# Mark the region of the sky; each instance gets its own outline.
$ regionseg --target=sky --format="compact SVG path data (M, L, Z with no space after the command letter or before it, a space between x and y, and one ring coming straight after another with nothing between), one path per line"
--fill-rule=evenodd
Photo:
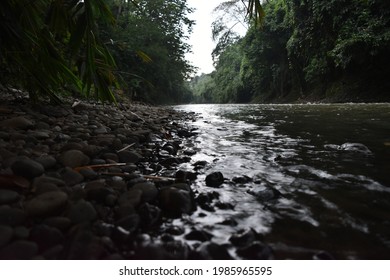
M189 41L188 42L192 47L192 53L188 53L186 57L193 65L199 68L197 74L205 73L206 74L212 72L214 69L212 61L211 53L215 46L215 44L212 40L211 35L211 25L214 17L212 13L213 9L226 0L187 0L188 6L196 9L195 12L189 15L189 18L196 21L196 25L194 27Z

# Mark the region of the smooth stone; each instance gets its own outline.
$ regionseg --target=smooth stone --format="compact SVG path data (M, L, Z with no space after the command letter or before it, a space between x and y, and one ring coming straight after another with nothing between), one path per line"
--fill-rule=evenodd
M32 259L38 252L38 246L36 243L29 241L22 240L18 240L6 246L1 250L0 251L0 259L7 260L25 260Z
M25 209L27 214L31 216L44 216L52 214L52 215L63 209L67 203L68 199L68 195L66 193L59 191L53 191L51 192L47 192L37 196L32 199L25 204Z
M227 248L222 245L217 244L209 241L203 243L202 244L197 250L198 254L200 255L200 259L217 260L231 260L233 259L229 252L228 252Z
M20 176L30 179L37 177L43 174L45 170L43 166L39 163L33 160L29 159L19 159L21 160L16 160L11 166L11 168L14 174Z
M236 251L237 255L246 259L261 260L266 260L273 259L273 251L271 247L265 244L260 241L255 241L250 245L246 247L242 248L238 248Z
M57 162L55 158L52 156L43 156L35 160L39 163L46 169L49 169L55 166Z
M87 165L90 161L89 157L87 156L82 152L78 150L70 150L63 152L60 157L60 161L64 166L73 168Z
M203 230L195 230L197 229L193 230L184 236L186 240L194 240L203 242L211 240L211 239L213 236L213 235Z
M171 214L176 215L180 215L184 213L189 213L193 210L193 206L191 194L189 191L184 190L173 187L168 187L160 190L160 204L162 209L169 212Z
M244 247L248 246L254 242L257 241L262 238L262 236L252 229L248 229L250 230L243 231L232 235L229 240L233 245L240 247Z
M64 246L59 244L47 249L46 251L42 252L42 256L43 256L45 260L55 260L59 259L59 257L61 253L64 249Z
M244 175L243 176L239 176L232 178L232 181L235 183L239 184L243 184L248 183L253 181L253 179L248 176Z
M54 185L58 187L65 187L66 183L62 180L54 177L45 176L41 176L34 179L32 185L33 188L37 188L42 186L49 185L49 186Z
M46 225L35 225L31 230L29 239L34 242L39 246L40 251L45 250L51 247L63 242L64 240L64 236L60 230L56 228Z
M37 195L42 194L48 192L56 191L60 191L60 189L54 184L44 184L42 185L38 185L35 189L35 194Z
M139 207L138 212L139 215L141 219L141 226L144 228L150 228L156 225L160 222L161 216L161 209L158 207L154 205L148 203L144 203Z
M25 212L19 209L15 208L11 208L7 206L4 206L0 207L0 224L4 225L15 226L21 225L25 222L26 218L26 216Z
M119 197L118 201L119 205L124 206L129 206L136 207L140 205L142 196L142 190L136 189L130 189L130 190L125 192Z
M4 246L10 242L12 238L13 234L13 230L12 227L3 225L0 225L0 248Z
M17 239L28 239L30 235L30 229L24 226L18 226L14 228L14 238Z
M95 209L91 203L87 201L83 200L80 200L71 206L67 216L74 223L81 223L94 221L97 217L97 213Z
M57 217L50 217L44 220L43 223L49 226L57 228L60 230L64 230L68 229L71 225L72 221L69 218L60 216L55 216Z
M98 178L99 174L94 170L90 168L84 168L78 172L86 179L93 180L97 178Z
M140 223L140 219L139 215L135 214L131 214L129 215L124 217L115 222L116 227L120 227L127 231L131 233L135 231L138 227Z
M4 128L13 129L19 129L26 130L33 127L34 125L32 121L22 116L18 116L20 117L15 117L10 119L2 120L4 121L0 122L0 127Z
M140 183L136 184L131 188L134 190L138 190L142 191L142 195L141 198L143 202L148 202L152 201L156 198L158 194L158 190L154 183L148 182L144 182L146 183Z
M224 181L224 177L222 173L220 172L214 172L208 175L207 174L205 181L206 181L206 185L210 187L219 187Z
M126 151L121 151L117 153L119 158L119 162L124 163L137 163L142 157L142 156L135 152L124 150Z
M83 182L84 178L81 174L68 167L65 167L65 168L61 170L60 174L62 178L63 181L69 186L73 186L82 182Z
M11 190L1 189L0 190L0 205L5 204L10 204L15 202L19 200L20 199L20 195L16 192Z

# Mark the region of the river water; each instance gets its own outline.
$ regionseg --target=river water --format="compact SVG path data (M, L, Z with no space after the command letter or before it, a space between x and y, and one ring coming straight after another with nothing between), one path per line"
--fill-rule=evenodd
M181 169L194 170L194 162L203 161L207 162L201 174L221 171L225 178L225 183L219 188L206 187L204 180L206 175L200 175L193 186L197 194L208 193L216 195L213 209L198 208L191 216L172 222L192 228L201 228L213 235L213 241L222 244L233 234L242 229L252 228L263 235L265 240L274 250L275 258L281 259L290 258L309 259L317 252L324 251L339 259L390 259L390 104L346 104L272 105L252 105L182 105L175 109L198 114L196 120L190 124L198 133L194 141L187 143L197 152L190 162L182 165Z

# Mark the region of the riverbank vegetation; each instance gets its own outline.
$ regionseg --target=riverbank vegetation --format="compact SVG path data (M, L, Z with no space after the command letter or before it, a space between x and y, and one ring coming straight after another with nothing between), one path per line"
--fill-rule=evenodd
M220 37L230 44L217 44L217 47L223 45L223 49L218 49L218 55L215 60L215 72L195 77L190 84L194 94L195 102L243 102L284 102L307 101L389 101L390 81L388 77L390 73L390 56L388 50L390 46L390 2L381 0L326 1L308 0L271 0L264 3L265 16L261 32L256 25L250 26L244 37L230 37L230 42L224 36Z

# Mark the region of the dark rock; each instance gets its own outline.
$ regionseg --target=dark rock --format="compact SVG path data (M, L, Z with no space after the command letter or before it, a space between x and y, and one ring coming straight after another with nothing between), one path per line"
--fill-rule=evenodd
M273 259L273 251L271 247L265 244L260 241L255 241L255 242L248 246L243 248L238 248L236 251L237 255L244 258L244 259L257 260L268 260Z
M118 152L119 162L124 163L137 163L142 157L142 156L135 152L124 150L126 151L122 151Z
M140 217L141 225L144 228L150 228L155 226L159 224L161 217L161 209L156 206L148 203L144 203L139 207L138 212Z
M15 208L11 208L6 206L2 206L1 208L0 206L0 224L3 225L16 226L21 225L25 222L26 218L26 214L22 210Z
M59 159L60 161L64 166L73 168L87 165L90 161L89 157L87 156L82 152L78 150L69 150L62 153Z
M99 174L94 170L90 168L84 168L79 171L79 172L85 179L94 180L94 179L98 178Z
M184 171L178 170L180 171L177 171L175 176L177 180L178 181L182 182L186 182L187 180L192 181L196 180L198 174L193 172Z
M176 260L187 260L189 256L189 247L184 242L176 240L173 240L166 242L162 245L166 253L166 257L167 259Z
M20 176L31 179L39 176L43 174L45 170L43 166L39 163L30 159L20 159L22 160L17 160L12 164L11 168L14 174Z
M106 251L102 245L98 237L94 235L91 231L83 228L78 228L74 234L69 247L64 252L65 256L61 258L72 260L95 260L102 259L106 255Z
M56 260L60 258L60 254L63 252L64 248L64 246L60 244L54 246L50 248L49 248L43 252L42 251L42 256L47 260Z
M31 216L43 216L52 215L62 210L66 205L68 200L68 196L66 193L59 191L53 191L51 192L47 192L37 196L30 200L26 202L25 207L26 213Z
M266 189L258 192L248 191L248 193L255 196L258 200L262 202L266 202L279 199L281 197L283 197L282 193L278 190L274 188L270 187Z
M158 190L154 183L148 182L144 182L146 183L139 183L134 185L131 189L134 190L138 190L142 191L142 195L141 198L143 202L150 202L154 200L157 196L158 194Z
M234 259L232 257L225 246L210 242L209 241L204 243L197 249L197 251L201 259L216 260L230 260Z
M142 194L142 190L136 189L130 189L130 190L124 193L120 196L118 201L119 205L123 206L127 206L136 207L140 205L141 201Z
M209 163L206 161L198 161L193 164L195 170L198 170L203 168Z
M241 176L235 177L231 180L235 183L239 184L243 184L248 183L253 181L253 179L245 175Z
M48 186L52 186L61 187L59 188L65 187L65 183L64 181L57 178L46 176L40 176L42 177L38 177L33 180L32 187L34 189L36 189L40 187Z
M184 213L190 213L193 209L192 197L190 192L185 190L180 189L173 187L168 187L160 190L160 204L163 210L164 210L175 216L180 215Z
M223 185L224 179L223 174L220 172L214 172L208 175L207 174L205 181L206 181L206 185L210 187L219 187L222 183Z
M35 160L42 165L45 169L49 169L54 167L55 166L57 162L55 158L52 156L42 156L39 158Z
M10 129L17 129L26 130L33 127L34 125L34 123L30 120L22 116L18 116L20 117L16 117L9 119L4 120L0 122L0 127Z
M18 227L14 227L14 234L13 238L16 239L28 239L30 235L30 229L24 226L16 226Z
M313 259L316 260L335 260L334 256L329 253L325 251L321 251L314 254Z
M56 228L48 226L49 225L36 225L31 229L30 236L30 240L36 243L41 251L45 250L51 247L63 242L64 240L64 236L60 230Z
M195 230L197 229L193 230L187 234L185 235L185 239L190 240L194 240L203 242L208 241L210 241L213 236L213 235L203 230Z
M18 240L6 246L2 249L0 251L0 259L7 260L25 260L32 259L38 252L38 246L36 243L29 241L22 240Z
M161 149L168 152L168 154L172 155L176 155L178 150L178 147L172 143L168 143L164 145Z
M230 226L234 227L238 225L238 222L235 220L231 218L228 218L218 224L229 226Z
M49 226L57 228L60 230L64 231L68 229L71 225L72 221L69 218L60 216L55 216L57 217L50 217L44 220L43 223Z
M13 235L13 231L12 227L3 225L0 225L0 248L1 248L7 244L11 241Z
M125 230L129 232L129 233L133 233L138 227L140 223L140 216L136 214L131 214L129 215L124 217L115 222L116 227L120 227Z
M80 200L71 206L67 216L73 223L81 223L94 221L97 217L97 213L95 209L91 203L84 200Z
M0 205L5 204L10 204L15 202L19 200L20 199L20 195L16 192L11 190L1 189L0 190Z
M252 229L248 229L250 230L242 231L232 235L229 240L233 245L240 247L244 247L248 246L256 241L261 241L262 237L262 236Z
M83 182L84 178L81 174L68 167L66 167L60 171L60 175L61 175L63 181L65 181L66 185L71 186L73 186L82 182Z

